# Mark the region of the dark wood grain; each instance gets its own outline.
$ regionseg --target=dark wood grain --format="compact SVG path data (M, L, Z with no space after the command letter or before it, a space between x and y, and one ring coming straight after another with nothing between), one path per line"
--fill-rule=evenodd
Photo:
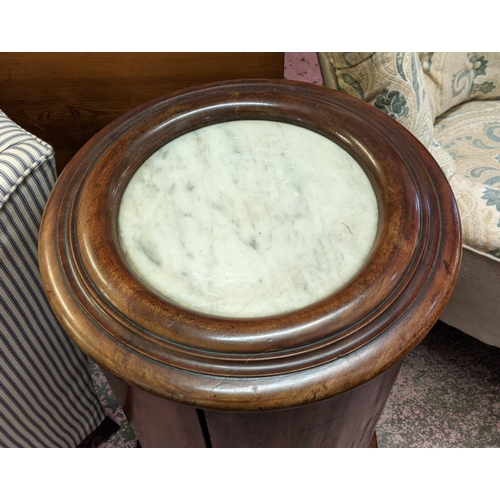
M401 366L399 361L389 369L368 382L350 391L317 403L284 410L256 412L234 412L197 409L156 396L128 384L106 372L106 376L119 402L136 433L142 447L177 447L260 448L283 447L300 448L323 447L350 448L377 447L375 427L386 403Z
M359 386L352 390L317 403L284 410L268 412L225 412L209 410L205 412L212 446L219 448L252 448L256 447L305 448L363 448L371 445L376 425L386 403L400 368L401 361L386 371L366 383Z
M378 448L378 441L376 432L374 432L368 446L370 448Z
M202 448L207 447L199 417L196 409L185 405L181 405L148 393L134 386L128 385L108 372L104 371L106 377L118 401L134 431L141 447L152 448Z
M205 410L207 425L225 418L209 412L260 412L296 408L336 398L384 375L423 339L445 307L456 279L461 255L461 231L456 203L442 171L423 145L392 119L362 101L319 86L280 80L248 80L205 85L152 101L119 118L93 137L70 162L56 185L43 218L40 245L42 279L51 304L64 328L84 352L125 384L163 399ZM153 292L137 278L125 262L118 243L116 223L119 203L128 181L143 161L161 146L183 134L206 125L238 119L277 120L305 127L331 139L356 158L370 179L379 203L379 226L376 244L365 266L342 290L313 305L290 313L267 318L234 320L199 314L180 307ZM358 430L346 441L331 441L366 446L370 441L380 407L374 404L364 405L362 395L358 401L359 421L374 423L363 427L362 440Z
M71 158L89 139L106 125L126 112L143 103L176 90L200 84L235 78L282 78L284 69L284 53L55 53L4 53L0 54L0 107L10 118L54 147L59 173Z

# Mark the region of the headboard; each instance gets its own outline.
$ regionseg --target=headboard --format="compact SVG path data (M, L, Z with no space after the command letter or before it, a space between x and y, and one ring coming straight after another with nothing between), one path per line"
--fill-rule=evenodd
M53 146L55 150L57 167L59 173L75 153L99 130L116 118L138 105L176 90L199 84L231 79L248 78L284 78L284 53L150 53L0 53L0 108L14 121Z

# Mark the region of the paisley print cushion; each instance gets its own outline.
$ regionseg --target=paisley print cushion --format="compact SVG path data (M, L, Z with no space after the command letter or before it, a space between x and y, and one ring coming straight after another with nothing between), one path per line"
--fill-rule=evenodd
M423 71L417 53L396 52L392 53L381 52L377 53L330 53L323 53L322 59L326 65L329 76L325 81L332 81L338 90L359 98L375 106L399 122L414 134L426 147L430 147L433 135L434 111L426 90Z
M457 200L462 220L464 243L479 250L486 252L495 257L500 258L500 101L483 101L479 100L464 103L451 109L436 120L435 129L435 138L452 158L456 166L456 175L449 179Z
M421 62L426 87L434 102L435 116L439 116L456 105L473 100L492 100L500 98L500 53L491 52L477 53L453 52L449 53L435 52L419 53L419 58Z

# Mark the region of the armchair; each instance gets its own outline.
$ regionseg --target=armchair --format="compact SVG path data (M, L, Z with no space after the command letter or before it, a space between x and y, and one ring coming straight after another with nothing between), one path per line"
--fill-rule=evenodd
M453 294L440 320L486 343L500 347L500 71L500 53L344 53L320 52L318 56L325 85L357 97L377 107L406 127L429 149L445 174L455 195L461 217L464 247L460 274Z
M93 388L86 357L73 343L63 331L49 306L40 280L37 251L38 233L43 209L56 178L53 148L21 128L0 111L0 375L0 447L76 447L103 422L105 415Z

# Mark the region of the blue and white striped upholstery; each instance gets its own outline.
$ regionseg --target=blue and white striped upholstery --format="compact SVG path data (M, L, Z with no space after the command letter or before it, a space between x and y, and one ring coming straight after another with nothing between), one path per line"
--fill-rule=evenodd
M19 127L0 110L0 355L0 447L75 447L103 421L104 413L93 388L86 357L65 334L56 320L48 303L41 283L38 264L38 234L42 213L56 177L54 153L50 146Z

